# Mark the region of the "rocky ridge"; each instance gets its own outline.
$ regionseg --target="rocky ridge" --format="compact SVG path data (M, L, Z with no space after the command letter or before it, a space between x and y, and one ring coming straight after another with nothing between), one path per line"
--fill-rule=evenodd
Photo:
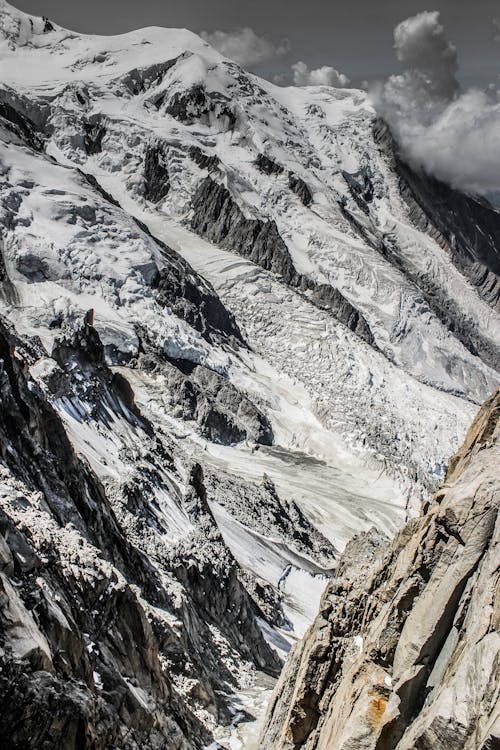
M457 454L451 459L445 482L431 501L425 504L420 515L401 530L390 545L381 543L373 531L350 542L323 596L318 617L301 644L293 650L274 693L260 747L275 750L346 750L350 749L395 750L455 748L462 750L489 750L500 743L500 703L498 694L500 658L498 580L500 483L498 473L500 450L500 389L482 407Z
M363 92L318 87L284 89L252 76L187 30L147 29L116 37L88 37L25 14L0 0L0 321L2 372L0 457L3 579L0 636L4 734L12 744L88 748L226 747L253 708L238 701L261 670L275 677L287 652L308 627L338 554L352 534L376 524L392 537L426 491L434 489L482 398L499 381L495 249L500 215L491 207L405 172ZM368 576L384 535L368 533ZM462 223L455 238L446 219L447 203ZM356 541L342 563L362 554ZM487 236L474 231L478 222L489 228Z
M132 391L124 379L108 370L99 336L89 323L63 337L51 359L43 359L43 388L32 379L29 366L42 367L40 341L19 339L1 320L1 480L0 537L1 559L0 658L1 732L5 748L33 747L88 748L125 747L199 747L211 739L210 724L229 722L228 696L242 681L234 667L236 652L240 661L277 675L281 662L263 639L256 617L266 617L257 603L259 592L250 574L241 570L223 540L210 509L200 464L191 465L186 476L179 473L170 443L156 433L134 404ZM81 422L99 427L102 435L111 431L117 441L129 431L136 435L136 464L118 490L98 477L87 461L77 456L60 416L51 404L60 402ZM170 492L177 517L161 497ZM254 591L254 600L244 588L243 578ZM273 601L273 614L279 611L279 600Z

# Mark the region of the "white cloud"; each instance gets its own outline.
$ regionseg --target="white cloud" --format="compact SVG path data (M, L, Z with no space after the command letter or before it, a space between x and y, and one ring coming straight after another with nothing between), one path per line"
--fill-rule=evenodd
M435 95L448 98L454 95L459 87L456 77L458 66L456 49L447 39L437 11L431 12L425 11L404 21L397 26L394 32L394 40L396 53L405 70L407 75L411 75L422 88Z
M300 61L292 65L293 77L293 82L295 86L324 85L340 88L349 86L350 81L346 76L330 66L323 66L316 69L310 70L304 62Z
M223 55L245 67L263 62L267 60L283 56L289 51L289 42L285 39L279 44L275 44L264 37L258 35L251 27L243 27L228 31L216 30L212 32L201 32L200 36Z
M457 66L457 53L446 37L437 12L424 12L401 23L394 32L396 54L403 66L403 74L391 76L386 83L372 90L372 99L379 114L386 120L405 158L413 165L460 189L481 194L500 190L500 97L495 85L484 92L477 89L461 90L456 77Z

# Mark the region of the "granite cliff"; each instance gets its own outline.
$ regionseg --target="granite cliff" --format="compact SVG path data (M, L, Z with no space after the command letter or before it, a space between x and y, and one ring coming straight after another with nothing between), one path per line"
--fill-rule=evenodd
M347 547L323 596L318 616L302 642L294 649L274 693L260 746L264 750L369 750L436 750L447 749L490 750L500 746L499 678L500 674L499 525L500 394L499 390L483 404L466 437L465 442L450 462L445 482L431 501L423 506L421 516L409 522L389 545L372 531L354 539Z

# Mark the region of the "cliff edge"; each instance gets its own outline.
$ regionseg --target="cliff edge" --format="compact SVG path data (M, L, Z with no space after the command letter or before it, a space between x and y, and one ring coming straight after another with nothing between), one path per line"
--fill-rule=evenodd
M322 599L319 615L291 656L271 701L259 748L278 750L401 750L488 749L500 747L499 676L500 672L499 537L498 505L500 497L500 388L484 403L467 434L464 444L451 460L445 482L433 499L422 508L421 516L409 522L384 551L380 539L369 533L356 538L348 547Z

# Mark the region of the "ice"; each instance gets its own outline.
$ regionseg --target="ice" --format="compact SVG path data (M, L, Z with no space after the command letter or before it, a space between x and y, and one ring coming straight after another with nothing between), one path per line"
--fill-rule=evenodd
M373 135L374 113L365 92L317 87L280 87L246 73L189 31L151 28L114 37L86 36L59 28L43 34L43 25L0 1L0 65L4 100L26 96L21 106L48 138L38 153L10 132L0 128L2 253L9 282L0 307L20 335L39 337L47 355L30 365L31 378L41 387L58 369L50 355L61 326L75 323L93 308L96 328L116 370L132 384L137 404L174 455L173 467L160 466L151 459L152 444L134 421L111 413L108 425L92 417L92 405L74 394L52 399L76 451L86 459L112 497L118 497L126 483L152 472L155 481L147 486L151 540L137 539L133 520L120 510L132 543L144 543L151 558L191 539L193 523L182 504L191 465L200 461L206 470L257 486L271 479L282 502L293 501L339 552L354 534L375 525L390 536L419 508L421 499L438 484L480 401L497 385L498 372L468 349L425 303L414 279L428 279L495 352L500 344L498 316L452 263L438 239L412 223L393 164ZM221 249L190 231L192 195L208 173L227 188L245 216L275 222L298 271L335 288L365 316L375 337L373 347L275 276L238 255L238 247ZM224 375L268 416L275 436L274 446L216 445L200 437L197 426L172 416L165 379L137 368L141 326L158 355L202 365ZM278 629L261 619L263 635L284 656L314 618L329 573L313 558L260 525L251 526L209 496L208 502L224 541L239 565L277 589L290 627ZM222 342L210 342L155 300L154 280L164 261L160 247L135 219L189 262L214 288L234 316L250 348L235 349ZM255 748L259 722L241 722L246 710L261 717L270 686L258 674L256 683L234 698L234 722L219 733L222 747ZM159 97L184 94L197 85L225 97L235 117L234 127L212 113L186 123L173 116ZM160 144L171 187L159 205L144 199L145 149ZM34 500L28 513L42 535L57 535L75 572L92 553L85 545L80 552L74 530L52 528ZM374 194L367 213L355 202L344 174L371 168ZM105 129L100 151L88 154L81 129L94 116ZM288 186L288 172L304 179L314 198L306 208ZM255 165L258 154L265 154L284 168L280 175L266 175ZM201 169L189 155L192 145L217 160L216 170ZM381 243L395 243L404 271L384 255ZM114 205L85 178L91 174L119 205ZM127 81L131 71L142 82L135 94ZM154 615L181 626L172 613L157 610ZM147 709L147 696L129 685L137 700ZM182 599L182 589L168 581L172 596ZM226 659L240 679L234 656ZM99 673L94 673L96 688L103 689Z

